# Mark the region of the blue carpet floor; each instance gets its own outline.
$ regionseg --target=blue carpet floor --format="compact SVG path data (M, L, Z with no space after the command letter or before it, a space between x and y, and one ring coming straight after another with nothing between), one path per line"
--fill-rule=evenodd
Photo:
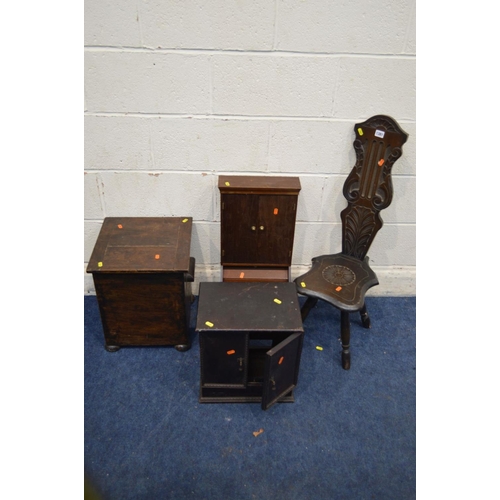
M103 500L210 499L284 499L288 500L349 499L407 500L416 498L416 446L415 345L416 297L393 298L369 297L366 302L372 321L372 330L362 329L358 314L351 314L351 340L352 368L345 372L340 365L339 311L320 301L304 323L305 336L298 385L295 391L295 403L278 404L263 412L259 404L202 404L198 403L199 381L199 343L194 330L197 302L193 302L191 320L192 349L181 354L172 347L150 348L123 348L114 354L106 352L96 297L85 295L85 478ZM253 431L264 430L255 438Z

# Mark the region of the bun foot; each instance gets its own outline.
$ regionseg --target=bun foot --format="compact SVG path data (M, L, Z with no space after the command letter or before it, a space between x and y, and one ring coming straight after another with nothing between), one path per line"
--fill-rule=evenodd
M350 352L342 352L342 365L343 369L347 370L351 369L350 368L351 361Z
M190 349L191 345L181 344L175 346L175 349L181 352L184 352Z
M120 348L120 346L118 346L106 345L105 347L106 351L111 352L115 352L119 350Z

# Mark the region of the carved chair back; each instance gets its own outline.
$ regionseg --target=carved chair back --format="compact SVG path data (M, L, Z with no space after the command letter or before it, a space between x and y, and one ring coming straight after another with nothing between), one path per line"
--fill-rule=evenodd
M402 146L406 141L408 136L391 117L383 115L376 115L354 127L356 138L353 144L356 154L356 163L344 184L343 193L348 202L348 206L341 212L342 226L342 253L363 260L367 253L377 233L384 223L378 213L389 206L392 200L393 192L391 173L392 167L395 162L402 154Z

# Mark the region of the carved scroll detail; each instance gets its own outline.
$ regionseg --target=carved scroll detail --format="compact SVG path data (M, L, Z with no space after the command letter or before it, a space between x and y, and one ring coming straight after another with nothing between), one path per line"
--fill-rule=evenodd
M348 207L342 212L343 234L343 252L363 260L377 232L382 226L382 221L378 213L391 204L393 195L391 172L394 163L402 154L401 148L408 136L391 117L384 115L376 115L364 122L355 125L356 140L352 143L356 154L356 162L343 185L343 193L348 203Z
M343 252L356 258L363 259L376 233L380 226L374 211L362 206L353 206L346 209L343 213L344 232L343 245Z

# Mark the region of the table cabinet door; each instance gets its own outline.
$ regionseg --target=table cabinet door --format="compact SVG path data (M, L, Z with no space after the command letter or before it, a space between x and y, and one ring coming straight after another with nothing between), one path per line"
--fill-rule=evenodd
M297 385L303 338L304 333L293 333L285 340L267 352L263 384L262 409L266 410L288 394Z
M286 195L264 195L226 194L222 196L221 235L222 264L245 264L290 265L294 235L297 197Z
M248 358L248 335L236 334L233 332L219 331L221 332L200 332L201 381L202 387L226 387L245 388L247 384Z
M222 263L229 264L254 263L258 261L257 248L257 230L256 221L258 218L258 197L254 195L236 194L224 194L222 197L221 226L221 237Z
M260 262L278 265L290 265L292 253L294 235L296 212L296 197L287 195L259 195L258 224L257 228L258 238L258 243L257 254Z

